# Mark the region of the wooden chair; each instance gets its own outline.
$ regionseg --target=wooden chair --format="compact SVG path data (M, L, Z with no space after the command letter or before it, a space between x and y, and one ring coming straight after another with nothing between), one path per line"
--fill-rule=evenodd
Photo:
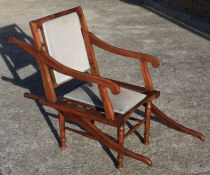
M179 131L189 134L198 138L204 141L204 137L202 134L182 126L169 118L151 102L159 96L159 92L153 89L152 80L147 65L150 62L155 69L159 66L159 62L154 56L130 51L118 48L110 45L101 40L88 30L84 15L80 6L72 9L61 12L30 22L30 25L34 40L34 47L13 37L9 38L8 42L17 45L36 58L39 64L41 75L46 96L46 98L40 97L26 92L24 96L34 100L41 104L52 107L58 111L60 132L60 145L62 149L66 148L66 142L65 131L68 130L89 138L96 140L118 153L117 161L119 170L123 167L123 156L127 156L145 163L151 165L152 163L150 159L127 149L123 146L124 138L131 134L144 124L144 143L149 145L150 126L151 112L171 127ZM104 78L100 76L93 48L93 45L115 54L139 60L139 62L145 85L145 87L140 87L122 82L117 81ZM61 85L73 79L72 78L84 81L80 86L61 97L57 96L55 90ZM94 122L95 121L118 128L117 129L117 140L109 135L101 131ZM132 113L142 105L145 106L145 119L141 120L132 117ZM64 126L67 120L81 127L84 131L74 129ZM125 133L125 125L128 120L133 120L137 123Z

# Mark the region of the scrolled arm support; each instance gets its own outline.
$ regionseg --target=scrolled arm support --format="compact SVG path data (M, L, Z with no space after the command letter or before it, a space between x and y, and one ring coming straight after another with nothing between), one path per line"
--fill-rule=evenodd
M112 53L128 57L138 59L141 61L146 62L150 62L154 68L157 68L160 64L158 59L153 56L147 54L135 52L119 48L111 45L103 41L93 34L94 33L89 32L89 37L92 44L96 45L96 46L105 50Z
M148 68L147 62L141 61L140 62L140 69L142 73L144 81L145 87L146 90L148 91L152 91L153 89L153 85L151 76L149 71Z
M115 94L119 94L120 92L120 86L110 80L103 78L91 75L91 74L81 72L70 68L58 62L53 58L48 55L45 51L41 51L36 49L32 46L14 37L9 37L8 42L8 43L16 45L24 50L33 56L40 62L59 72L72 77L85 81L89 81L90 82L95 83L102 86L102 87L106 87L110 89L111 89L112 93Z
M160 64L158 59L153 56L146 54L135 52L119 48L111 45L103 41L93 34L94 33L89 32L89 37L92 44L96 45L96 46L105 50L112 53L132 58L138 59L140 62L140 66L144 81L146 90L151 91L153 90L153 86L151 76L149 72L147 62L151 63L154 68L157 68Z

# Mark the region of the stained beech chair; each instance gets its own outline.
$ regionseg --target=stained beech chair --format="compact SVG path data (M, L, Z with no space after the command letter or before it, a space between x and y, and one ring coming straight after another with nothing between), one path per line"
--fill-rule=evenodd
M60 145L62 149L66 148L66 142L65 131L68 130L89 138L96 140L118 153L117 161L119 170L123 167L123 156L127 156L145 163L151 165L152 163L150 159L127 149L123 146L124 138L131 134L144 124L144 143L149 145L149 136L151 113L158 117L171 127L179 131L189 134L198 138L204 141L204 137L202 134L182 126L169 118L151 102L159 96L159 92L153 89L152 80L147 65L149 62L155 68L159 67L159 62L154 56L130 51L118 48L110 45L101 40L88 30L84 15L80 6L72 9L61 12L30 22L30 25L34 40L34 47L13 37L9 38L8 42L17 45L36 58L39 64L43 85L46 97L40 97L26 92L24 96L34 100L43 105L50 106L58 111L60 134ZM104 78L100 76L93 48L93 45L115 54L139 60L139 62L145 85L145 87L140 87L122 82L117 81ZM84 81L81 85L61 97L57 96L55 90L61 85L73 79L78 79ZM117 140L109 135L101 131L94 122L95 121L118 128L117 129ZM145 107L145 119L142 120L132 117L132 113L142 105ZM67 120L81 127L83 131L64 126ZM132 120L137 121L135 125L125 132L125 125L128 120Z

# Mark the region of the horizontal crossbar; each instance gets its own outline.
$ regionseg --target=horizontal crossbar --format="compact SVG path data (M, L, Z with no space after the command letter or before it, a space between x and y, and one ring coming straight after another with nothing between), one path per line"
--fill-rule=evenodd
M129 136L131 134L137 130L146 120L146 119L143 120L139 119L137 124L132 127L124 136L125 137Z

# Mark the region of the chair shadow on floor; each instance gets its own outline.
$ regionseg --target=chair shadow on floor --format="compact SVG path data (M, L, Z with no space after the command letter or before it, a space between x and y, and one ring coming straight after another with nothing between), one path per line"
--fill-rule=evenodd
M2 58L13 78L6 77L0 75L2 80L23 88L27 90L31 93L40 96L45 96L42 85L41 76L38 69L38 65L33 57L32 57L20 48L7 44L7 40L9 36L14 36L31 44L33 44L33 39L24 32L20 27L15 24L13 24L0 28L0 55ZM48 112L44 109L42 105L36 103L37 106L42 114L44 118L59 145L60 143L59 135L50 118L51 117L59 118L56 115ZM77 80L73 80L68 83L60 87L55 91L58 96L66 93L79 86L82 82ZM35 73L24 78L21 77L18 72L20 69L24 69L28 66L35 68ZM117 161L114 155L109 148L101 144L103 149L108 155L115 165L117 165ZM134 134L139 138L142 143L143 139L139 132L135 131ZM137 110L136 112L139 116L144 117L144 112ZM90 97L94 96L88 90L82 89L87 92ZM127 124L128 128L132 128L132 124L128 121ZM160 122L156 117L152 117L153 120Z
M45 96L43 90L41 76L38 69L38 65L33 57L32 57L24 51L21 49L15 46L13 46L7 43L7 40L9 36L14 36L28 43L33 44L33 39L24 32L20 27L15 24L13 24L3 27L0 28L0 55L7 67L13 78L7 77L0 75L2 80L10 83L13 85L21 87L25 89L31 93L40 96ZM60 144L59 134L58 133L55 127L51 121L50 117L58 118L58 116L54 114L47 112L42 105L41 105L37 103L36 104L42 114L44 118L55 138L58 144ZM76 82L76 84L74 80L64 86L59 87L56 92L57 95L61 95L64 94L74 88L75 88L75 84L76 86L82 82ZM18 74L18 70L26 68L28 66L33 67L36 71L35 73L24 78L23 78ZM117 162L112 152L108 148L101 144L103 149L109 156L116 166Z
M7 40L9 36L14 36L31 44L33 43L33 41L31 37L26 34L23 30L15 24L13 24L3 27L0 28L0 55L7 67L13 77L14 78L10 78L2 76L1 77L2 80L10 83L16 86L18 86L28 90L30 92L36 94L40 96L44 96L43 87L42 89L41 82L41 78L38 70L38 66L34 58L33 58L22 50L14 46L7 44ZM40 104L36 103L39 109L57 141L59 144L59 136L53 124L48 116L48 114L45 110ZM27 67L28 65L37 71L33 74L24 78L21 78L21 77L18 73L19 70L22 70Z

